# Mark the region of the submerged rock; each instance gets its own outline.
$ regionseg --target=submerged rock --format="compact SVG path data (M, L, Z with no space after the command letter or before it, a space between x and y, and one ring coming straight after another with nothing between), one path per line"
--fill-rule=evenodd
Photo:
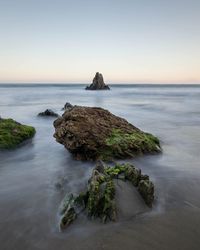
M59 115L50 109L46 109L45 111L38 114L38 116L45 116L50 117L48 116L53 117L58 117Z
M54 136L58 142L64 145L77 159L88 160L102 159L107 160L114 158L122 159L124 158L128 158L147 153L151 153L160 152L160 147L159 140L151 134L142 131L129 123L124 119L116 116L104 109L93 107L75 106L71 109L64 112L63 116L54 121L55 132Z
M145 204L149 207L151 207L154 200L154 186L147 175L142 175L140 170L136 168L132 165L127 163L125 164L117 164L113 167L105 166L102 162L98 162L95 168L93 169L91 178L88 180L88 184L86 192L82 192L77 196L72 196L74 194L66 195L60 207L60 214L62 215L60 223L60 228L63 229L70 225L77 217L79 213L85 210L88 216L92 218L100 218L104 222L111 220L111 221L115 221L117 218L117 209L115 199L115 184L113 180L120 178L120 181L129 181L132 185L136 187L139 192L144 200ZM121 179L122 174L125 178Z
M110 89L108 85L105 85L104 81L103 76L101 73L97 72L93 80L93 83L89 86L86 87L86 90L110 90Z
M32 138L36 132L34 127L29 126L21 124L12 119L6 119L0 118L0 149L6 149L13 148L17 146L21 143L27 139Z

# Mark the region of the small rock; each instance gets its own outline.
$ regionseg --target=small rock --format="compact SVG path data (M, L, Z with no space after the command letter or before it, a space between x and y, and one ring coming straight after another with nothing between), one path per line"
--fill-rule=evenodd
M63 110L68 110L73 108L73 105L68 102L67 101L62 109Z
M69 226L76 218L77 216L74 205L75 205L74 202L75 200L73 194L68 194L70 195L66 195L63 200L59 209L60 210L60 214L62 215L60 223L60 229L62 229L62 230Z
M38 116L45 116L58 117L59 115L50 109L46 109L45 111L38 114Z
M73 194L69 194L69 195L67 194L64 198L60 206L59 210L61 215L63 214L68 210L69 206L72 206L74 202L74 198Z

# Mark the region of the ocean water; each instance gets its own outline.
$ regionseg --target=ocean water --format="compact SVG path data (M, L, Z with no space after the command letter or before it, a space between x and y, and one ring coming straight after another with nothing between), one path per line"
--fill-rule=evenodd
M38 249L49 250L60 249L75 250L112 249L171 250L184 249L191 250L200 249L200 86L186 85L182 86L156 85L115 85L111 87L111 91L85 91L83 85L7 85L0 85L0 116L4 118L10 117L20 122L34 126L37 132L34 138L15 150L7 151L0 151L0 250L33 250ZM89 220L83 215L64 232L59 232L58 223L58 208L61 200L67 192L77 192L83 189L94 165L92 162L82 162L74 160L68 151L53 138L54 129L53 124L54 119L37 117L38 113L48 108L52 109L60 114L65 101L75 105L96 106L102 107L126 119L141 129L154 134L159 137L163 150L162 154L139 157L130 160L133 164L151 177L155 184L156 192L156 199L152 210L146 209L139 198L128 187L126 192L121 192L122 198L119 203L122 208L118 221L114 223L101 224L98 220ZM62 190L56 188L57 183L63 183Z

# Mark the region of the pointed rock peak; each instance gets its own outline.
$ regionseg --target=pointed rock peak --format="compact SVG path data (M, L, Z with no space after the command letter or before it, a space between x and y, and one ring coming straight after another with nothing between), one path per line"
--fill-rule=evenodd
M110 89L108 85L105 85L104 81L103 76L101 73L97 72L96 71L95 78L94 76L93 81L91 85L86 87L86 90L108 90Z

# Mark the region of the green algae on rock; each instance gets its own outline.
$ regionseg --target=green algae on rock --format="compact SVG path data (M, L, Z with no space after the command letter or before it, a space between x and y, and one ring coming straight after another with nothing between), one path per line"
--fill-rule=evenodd
M113 220L113 222L116 218L116 209L114 201L115 191L114 184L112 178L108 175L103 174L105 173L100 173L98 170L94 169L91 179L89 180L88 191L88 201L86 205L88 215L93 218L98 217L104 222L108 220Z
M104 159L109 158L113 156L116 158L134 157L136 155L140 155L146 153L158 152L160 151L160 147L158 138L157 138L151 134L142 132L143 131L136 131L129 133L125 133L120 129L113 129L111 135L107 138L106 139L106 146L104 150L103 149L101 153Z
M12 119L4 119L0 118L0 149L9 149L14 148L27 139L32 138L36 132L34 127L23 125L19 123Z
M107 167L105 168L105 172L107 173L113 178L119 179L119 176L121 180L127 180L131 182L138 190L147 206L152 207L152 206L154 199L154 184L149 180L149 176L148 175L144 175L142 174L140 169L138 169L132 165L128 163L124 163L126 164L117 164L113 167Z
M92 173L91 177L88 181L87 192L81 192L79 195L75 196L72 194L66 195L63 200L59 209L61 217L60 224L60 229L62 230L66 228L77 218L78 214L84 210L89 218L100 218L103 223L109 220L116 221L116 208L114 200L115 194L115 190L113 181L111 177L103 172L99 172L96 167Z
M117 164L113 167L108 166L104 166L103 162L98 161L96 167L93 169L91 178L88 180L88 184L87 191L81 193L77 196L73 196L73 194L66 195L66 197L64 198L60 208L60 213L62 216L60 222L60 228L63 229L69 226L77 217L79 213L85 210L88 217L93 218L100 218L102 222L111 221L115 221L117 218L117 209L115 199L115 187L113 179L120 179L124 181L129 181L135 186L142 197L147 206L151 207L154 200L154 187L153 183L149 180L149 176L141 174L141 170L136 168L132 165L128 163L124 164Z
M125 119L118 117L108 111L101 108L75 106L63 113L63 116L54 121L55 132L54 136L58 142L62 144L79 160L97 160L95 159L109 160L116 158L121 159L133 157L143 154L161 152L159 141L156 137L151 134L142 131L126 121Z

